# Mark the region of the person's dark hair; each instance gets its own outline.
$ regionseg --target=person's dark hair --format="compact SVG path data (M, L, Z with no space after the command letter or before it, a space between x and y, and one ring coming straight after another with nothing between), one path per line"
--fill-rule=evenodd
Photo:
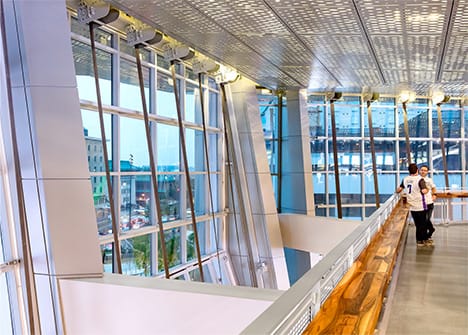
M419 169L425 168L429 170L429 169L428 165L422 164L424 165L421 165Z
M417 173L418 169L417 165L414 163L413 163L409 165L408 170L410 174L414 174Z

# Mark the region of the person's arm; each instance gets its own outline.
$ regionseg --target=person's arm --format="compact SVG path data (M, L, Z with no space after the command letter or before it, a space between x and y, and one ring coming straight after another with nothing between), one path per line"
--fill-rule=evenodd
M422 178L420 179L418 184L422 194L427 194L429 191L429 189L428 189L425 181L424 178Z
M400 193L404 188L404 185L403 180L397 189L396 188L396 193Z
M436 192L437 194L437 190L435 185L432 181L431 195L432 193L432 200L435 201L437 197Z

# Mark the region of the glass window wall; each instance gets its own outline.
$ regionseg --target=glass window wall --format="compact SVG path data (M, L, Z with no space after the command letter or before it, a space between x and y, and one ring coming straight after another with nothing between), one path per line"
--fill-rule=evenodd
M101 240L101 249L104 271L113 272L114 245L108 240L112 235L112 227L105 164L109 164L116 206L121 247L123 273L128 275L151 276L163 276L164 272L157 220L156 210L146 134L134 48L114 32L96 29L98 68L104 114L104 123L109 162L104 161L98 110L87 107L82 109L83 131L88 154L88 162L96 212L98 230ZM140 51L143 68L143 79L146 103L150 114L150 135L155 159L158 189L156 194L160 200L162 221L165 227L164 236L170 268L177 267L177 272L194 267L197 256L194 249L194 237L187 188L192 188L200 247L204 255L217 252L214 235L222 236L218 229L223 228L224 215L219 210L224 208L220 189L223 133L220 122L220 97L218 85L213 78L202 76L203 93L207 101L205 105L208 126L208 146L213 192L213 204L218 223L215 231L212 221L205 221L211 207L208 198L208 173L205 162L200 99L198 78L189 67L182 63L176 64L177 84L181 91L180 104L185 123L182 128L186 135L188 163L192 181L188 186L181 165L180 131L178 126L176 103L174 95L174 81L169 72L170 64L153 49L143 47ZM71 22L72 30L72 42L79 96L84 105L85 101L97 102L88 29L73 18ZM206 263L216 262L214 257ZM198 278L195 274L186 278Z

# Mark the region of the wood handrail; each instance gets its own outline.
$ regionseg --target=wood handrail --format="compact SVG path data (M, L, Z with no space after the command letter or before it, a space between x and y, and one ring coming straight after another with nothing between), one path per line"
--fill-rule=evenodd
M318 313L303 333L307 335L334 334L373 334L375 330L381 309L385 293L389 283L398 253L401 240L404 232L409 210L408 206L400 201L375 237L354 263L322 306Z

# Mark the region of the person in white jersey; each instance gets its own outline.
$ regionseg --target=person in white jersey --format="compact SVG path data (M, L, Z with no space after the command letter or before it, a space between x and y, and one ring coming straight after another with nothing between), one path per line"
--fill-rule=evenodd
M418 168L416 164L413 163L409 165L408 172L409 170L410 175L404 178L397 190L398 193L405 189L407 196L407 201L410 206L410 211L416 227L416 234L417 246L424 246L430 244L428 243L427 215L427 206L425 194L429 192L424 179L418 173Z
M436 199L436 194L437 190L435 185L432 179L428 177L428 173L429 169L427 165L423 165L419 168L419 172L421 176L425 180L426 186L430 191L426 194L426 201L428 208L426 221L427 219L428 238L428 242L433 244L432 236L435 230L435 229L431 220L432 214L434 207L434 202Z

